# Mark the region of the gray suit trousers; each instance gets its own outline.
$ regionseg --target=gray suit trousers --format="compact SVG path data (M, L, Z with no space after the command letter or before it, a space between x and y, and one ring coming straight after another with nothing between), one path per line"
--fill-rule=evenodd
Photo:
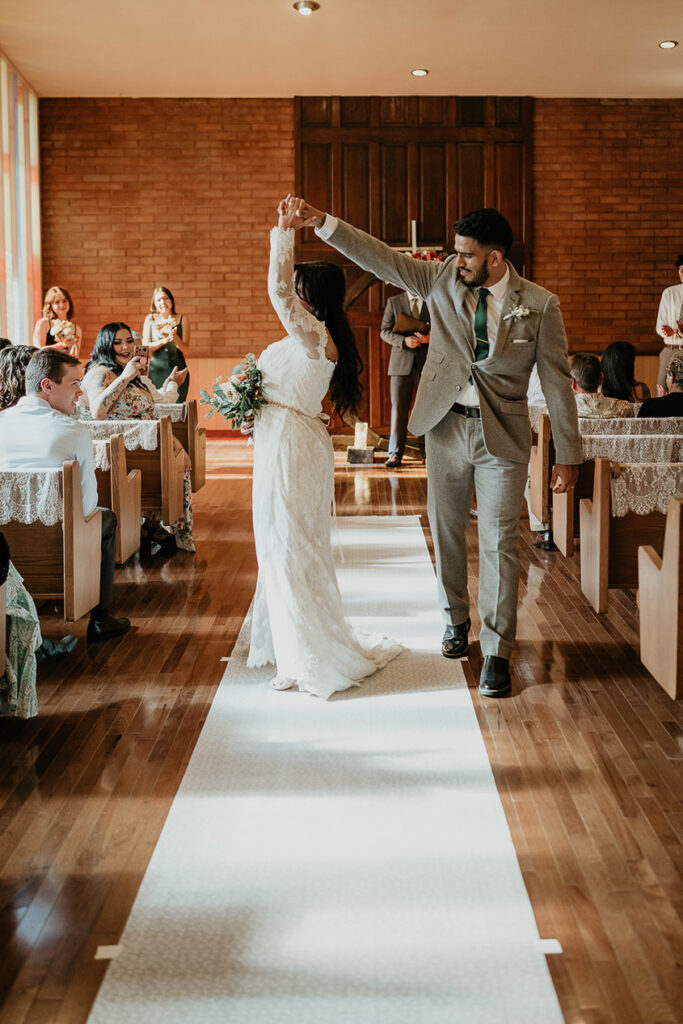
M465 535L475 487L477 496L479 547L479 586L478 603L482 624L480 642L482 654L510 658L516 630L519 575L519 536L521 511L528 468L526 464L490 455L484 444L481 420L450 412L426 436L428 483L428 512L435 550L440 605L446 622L457 624L464 622L469 614L467 555Z
M419 386L420 378L420 371L415 363L409 373L405 375L391 374L390 379L391 415L391 429L388 450L390 455L395 454L402 460L406 441L410 406L413 395ZM424 440L420 437L417 444L424 455Z

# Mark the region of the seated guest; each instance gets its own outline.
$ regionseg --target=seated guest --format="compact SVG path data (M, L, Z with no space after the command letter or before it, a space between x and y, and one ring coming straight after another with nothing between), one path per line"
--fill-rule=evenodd
M33 344L37 347L54 346L70 354L75 357L79 356L82 335L81 328L73 322L74 309L70 294L62 287L54 286L49 289L45 295L41 318L35 324L33 336Z
M575 396L578 415L583 418L632 418L634 414L631 402L599 394L598 390L603 381L600 360L595 354L580 352L573 355L570 360L570 371L572 379L572 390Z
M16 404L19 399L25 395L25 371L32 355L38 350L31 346L16 345L0 351L0 410L8 408Z
M0 337L0 351L12 346L12 343L10 339L2 337Z
M663 396L649 399L642 404L638 412L638 417L683 417L683 353L674 356L669 363L666 374L666 387L667 393Z
M178 387L186 378L188 371L174 366L160 391L145 374L146 358L135 356L132 334L128 326L121 323L110 323L100 329L85 376L81 383L83 394L77 413L82 419L154 419L154 406L156 402L176 403ZM185 452L184 515L175 524L159 525L153 516L146 516L143 528L143 544L146 549L148 542L152 552L161 548L168 553L177 547L190 552L195 551L192 535L193 522L191 480L191 467L189 456ZM174 437L174 451L179 452L182 446Z
M13 407L0 412L0 471L60 469L64 462L74 460L79 463L83 495L83 512L87 517L97 508L98 497L92 442L88 428L71 417L80 394L79 361L51 345L33 354L26 370L26 394ZM130 627L129 619L112 617L109 610L112 601L116 538L116 516L110 509L103 509L100 578L100 601L91 612L87 633L88 642L99 642L126 633Z
M611 343L606 349L602 357L602 367L603 379L602 392L604 396L634 403L650 398L651 393L646 383L635 381L635 365L636 349L628 342L620 341Z
M173 368L159 391L146 374L146 361L144 357L134 356L134 345L131 329L125 323L110 323L103 326L98 333L93 351L81 384L83 395L78 410L79 416L95 420L114 419L153 419L155 402L173 403L177 401L179 385L183 383L188 373L187 369Z

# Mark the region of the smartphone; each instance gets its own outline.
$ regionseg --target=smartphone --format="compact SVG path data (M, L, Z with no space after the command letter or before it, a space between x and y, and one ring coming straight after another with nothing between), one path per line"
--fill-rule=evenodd
M140 344L136 344L134 347L134 358L147 358L147 350L145 345Z

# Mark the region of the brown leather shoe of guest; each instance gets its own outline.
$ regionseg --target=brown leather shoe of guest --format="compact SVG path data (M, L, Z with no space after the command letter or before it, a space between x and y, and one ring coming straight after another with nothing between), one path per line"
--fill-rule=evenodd
M388 468L397 468L401 466L402 461L397 454L391 454L384 464Z

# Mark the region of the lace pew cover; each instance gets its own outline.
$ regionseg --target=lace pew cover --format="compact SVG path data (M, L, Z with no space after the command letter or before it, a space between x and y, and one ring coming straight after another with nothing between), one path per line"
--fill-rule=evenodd
M614 461L631 463L680 462L683 456L683 438L663 435L583 435L582 442L584 459L608 458Z
M546 405L529 405L528 409L531 428L533 432L538 433L538 427L540 415L544 413L548 414L548 409Z
M620 435L659 434L683 437L683 418L674 417L658 418L609 418L605 419L593 418L579 418L579 429L582 435L596 435L601 434Z
M94 441L105 441L115 434L122 434L124 438L124 444L127 450L141 449L150 451L159 448L159 424L157 420L115 420L89 421L83 420L83 424L88 428Z
M61 522L63 517L62 469L0 472L0 526L14 520L26 524L38 522L51 526Z
M164 416L168 416L172 422L184 422L187 418L187 405L184 403L179 404L157 403L154 408L154 413L155 419L160 419Z
M666 515L671 497L683 497L683 463L642 463L621 465L615 462L612 466L611 485L611 512L613 516L621 517L631 511L642 516L657 511Z

